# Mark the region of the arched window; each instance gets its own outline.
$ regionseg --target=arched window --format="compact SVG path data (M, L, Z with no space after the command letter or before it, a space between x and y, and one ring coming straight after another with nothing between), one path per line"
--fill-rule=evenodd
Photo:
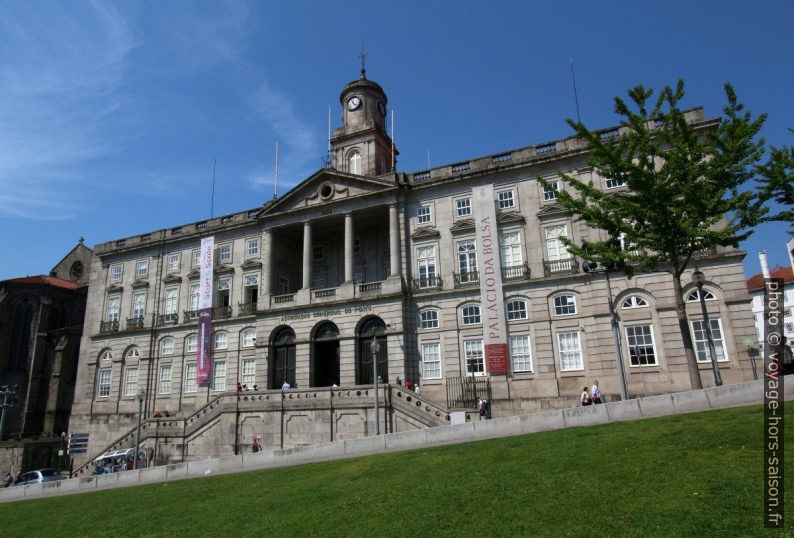
M160 347L160 354L165 355L174 354L174 337L166 337L161 340Z
M186 340L186 352L196 352L198 348L198 336L194 334L188 336Z
M253 347L255 344L256 336L256 332L254 328L250 328L242 331L242 347Z
M354 151L349 154L348 160L348 172L352 174L361 174L361 156L358 151Z
M506 307L508 320L519 320L528 318L527 306L527 302L522 299L514 299L507 302Z
M565 315L571 315L576 314L576 305L575 296L571 294L562 294L554 297L554 314L558 316Z
M125 357L125 359L137 359L141 356L137 347L132 347L126 352Z
M216 332L213 337L213 350L222 350L227 349L227 345L228 335L226 332Z
M624 309L629 309L647 307L648 305L647 301L643 298L637 295L633 295L626 298L623 302L621 306Z
M462 317L463 325L474 325L481 323L480 305L468 305L462 308Z
M100 355L100 361L108 361L112 360L112 352L109 350L104 350Z
M439 328L439 314L438 310L431 308L427 308L420 311L420 328L424 329Z
M699 289L693 289L688 295L685 302L699 302L700 298ZM713 293L707 290L703 290L704 301L717 300Z

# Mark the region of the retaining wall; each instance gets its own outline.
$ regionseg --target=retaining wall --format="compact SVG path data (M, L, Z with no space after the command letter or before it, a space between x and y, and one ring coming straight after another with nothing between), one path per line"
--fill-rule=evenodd
M732 385L583 407L544 411L539 413L416 430L296 447L199 460L138 470L31 485L0 489L0 503L56 495L79 493L142 484L179 480L199 476L222 474L363 456L380 453L402 451L495 438L528 434L570 427L579 427L646 418L763 403L763 381L759 380ZM794 400L794 378L785 387L784 400Z

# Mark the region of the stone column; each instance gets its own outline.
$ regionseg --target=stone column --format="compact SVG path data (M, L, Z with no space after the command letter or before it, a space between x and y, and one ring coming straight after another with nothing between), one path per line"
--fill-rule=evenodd
M389 205L389 229L390 259L390 276L395 277L400 276L401 272L400 246L399 243L399 224L398 209L396 203L394 203Z
M310 289L311 285L312 271L312 238L311 221L304 221L304 228L303 251L303 274L302 289Z
M271 229L264 230L262 242L262 283L260 291L260 296L269 296L272 291L272 243L273 239Z
M353 250L354 236L352 212L345 214L344 227L344 282L352 282L354 277L353 268L354 261L353 258Z

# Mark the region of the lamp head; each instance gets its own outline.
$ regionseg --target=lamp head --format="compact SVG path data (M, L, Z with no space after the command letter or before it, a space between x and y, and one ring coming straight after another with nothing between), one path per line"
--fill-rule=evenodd
M697 267L695 271L692 275L692 283L696 285L698 288L702 288L705 281L705 276L703 272Z
M136 397L139 402L143 402L146 396L146 393L144 389L139 389L136 395Z
M374 354L378 353L380 349L380 345L379 341L375 338L374 337L370 345L371 352Z

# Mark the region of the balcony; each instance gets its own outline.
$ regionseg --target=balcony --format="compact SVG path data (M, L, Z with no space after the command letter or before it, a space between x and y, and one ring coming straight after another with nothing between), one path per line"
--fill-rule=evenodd
M437 291L442 290L442 280L440 277L432 276L426 277L414 278L412 281L414 293L419 293Z
M377 291L381 290L382 282L372 282L370 283L366 283L358 284L358 289L360 293L367 292Z
M140 329L144 328L144 317L135 317L133 318L127 318L126 322L126 326L127 330L133 330Z
M213 320L230 318L232 315L232 306L217 306L212 309L212 318Z
M167 314L163 314L158 316L158 326L169 325L176 325L178 322L178 313L169 313Z
M115 333L119 331L119 321L118 320L114 321L110 321L100 322L100 334L104 334Z
M183 323L188 323L197 320L199 316L199 310L189 310L183 312Z
M502 270L502 280L505 282L527 279L530 277L530 268L526 265L515 265L517 266L503 267Z
M578 272L578 265L576 259L572 257L550 261L544 260L544 274L546 277L570 274L574 274Z
M457 273L454 274L455 288L464 288L478 286L480 281L479 276L479 272L475 271L469 271L471 272Z
M251 302L249 303L238 303L238 316L254 315L257 311L257 302Z
M277 295L272 297L274 303L279 304L277 303L282 303L293 302L295 298L295 294L286 294L282 295Z

